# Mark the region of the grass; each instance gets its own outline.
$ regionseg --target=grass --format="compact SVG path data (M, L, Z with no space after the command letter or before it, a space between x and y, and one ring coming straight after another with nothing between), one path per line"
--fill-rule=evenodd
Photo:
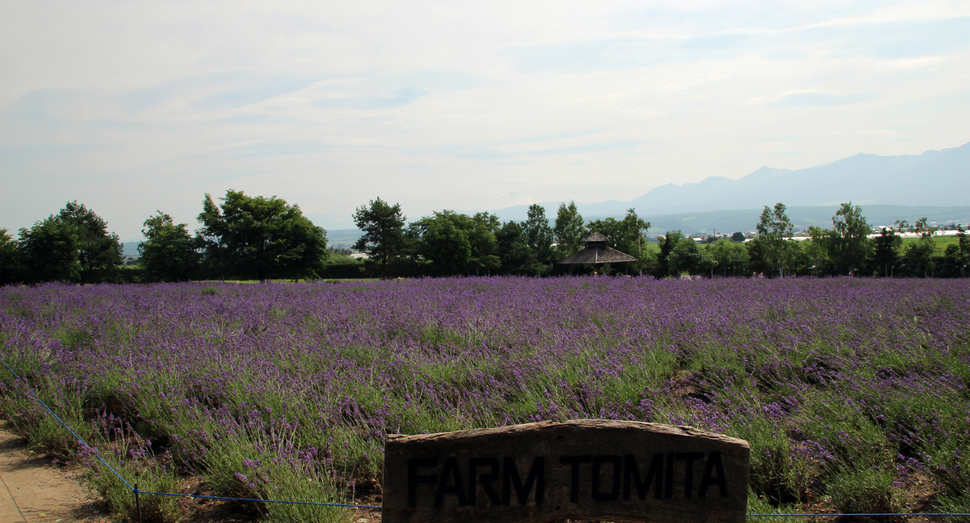
M958 245L959 238L955 237L933 237L932 240L937 255L944 255L947 245ZM921 240L918 238L902 238L902 242L901 246L904 250L909 244L917 243Z

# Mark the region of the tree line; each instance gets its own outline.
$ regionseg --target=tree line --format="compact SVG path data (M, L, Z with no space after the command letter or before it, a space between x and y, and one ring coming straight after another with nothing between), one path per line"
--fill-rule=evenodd
M583 240L594 230L609 237L612 247L632 255L640 260L622 268L632 273L650 270L647 261L650 257L646 234L651 224L639 218L634 209L629 209L623 219L608 218L586 222L580 214L574 202L560 205L552 224L542 206L534 204L528 208L526 221L518 222L512 220L502 223L496 215L482 212L470 216L448 210L438 212L409 223L398 204L391 205L378 197L367 205L359 207L354 214L355 225L364 233L353 247L369 255L364 263L367 274L383 277L428 275L435 276L468 275L521 275L542 276L565 273L571 270L556 263L584 248Z
M812 225L807 232L808 241L793 241L792 236L792 224L785 214L785 206L779 202L773 209L765 207L757 227L758 235L748 243L748 271L772 276L801 275L824 276L843 275L894 277L966 277L970 263L970 237L959 227L956 240L939 253L933 236L937 228L930 225L926 216L911 224L904 220L897 221L892 227L883 227L876 233L863 214L860 206L854 206L850 203L843 203L832 218L833 226L828 230ZM900 236L902 232L918 233L918 239L905 244Z
M160 211L145 220L142 231L146 240L139 245L140 257L139 267L133 271L123 267L122 246L117 235L108 232L106 222L83 204L69 202L60 212L19 231L19 240L14 240L6 229L0 229L0 283L36 283L54 281L77 283L94 283L136 281L185 281L193 279L289 279L314 278L325 269L328 256L326 232L304 216L299 208L275 197L250 197L239 191L228 190L219 205L206 193L198 220L201 226L193 236L189 233L187 224L174 222L171 216Z
M501 222L496 215L485 212L470 215L444 210L408 223L399 204L390 204L379 197L355 210L353 218L362 235L353 247L369 256L362 262L339 264L327 247L326 231L305 218L299 208L275 197L250 196L229 189L219 203L206 193L198 219L200 226L193 236L185 223L175 223L171 216L160 211L145 220L138 268L124 268L119 236L108 231L106 222L85 205L70 201L60 212L21 230L17 241L4 229L0 229L0 284L57 281L83 283L134 281L182 281L204 279L310 279L326 277L395 277L481 275L545 276L572 273L650 275L661 278L684 275L749 277L757 274L768 277L849 275L895 277L965 277L970 259L970 238L960 230L957 241L938 254L926 217L913 224L899 222L870 239L873 229L858 206L843 204L833 217L832 229L812 227L807 231L811 241L794 241L792 224L782 203L763 209L754 239L746 241L740 232L704 246L679 231L669 231L652 244L646 234L651 225L630 208L622 219L583 220L574 202L561 204L551 221L542 205L530 205L526 220ZM635 257L639 261L611 266L569 267L556 263L584 248L583 240L594 231L607 236L610 246ZM918 232L920 238L903 246L900 231Z
M541 205L530 205L526 221L499 223L497 216L483 212L471 216L443 210L408 224L399 204L392 205L378 198L355 210L354 221L364 234L353 247L368 254L364 271L372 276L509 274L542 276L574 272L622 273L633 275L648 274L658 278L677 277L681 275L750 277L756 275L768 277L854 275L858 276L965 277L970 259L970 238L960 229L957 241L938 254L933 238L934 230L923 217L914 224L901 221L872 239L873 229L857 206L844 202L832 217L832 228L809 227L807 241L796 241L784 203L764 208L756 227L758 235L748 241L741 232L703 246L677 229L658 237L658 248L649 247L647 232L651 224L640 219L632 208L623 219L583 220L574 203L561 204L551 226ZM611 247L636 257L639 261L618 266L569 268L556 263L583 248L583 239L594 231L607 235ZM899 231L918 232L921 238L904 246Z

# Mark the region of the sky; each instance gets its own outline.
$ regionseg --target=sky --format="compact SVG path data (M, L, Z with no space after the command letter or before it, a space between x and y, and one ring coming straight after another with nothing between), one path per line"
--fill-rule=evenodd
M467 212L549 201L630 201L663 184L698 182L711 175L738 179L763 166L796 169L827 163L860 153L895 155L961 146L970 139L970 1L591 1L381 2L199 0L154 2L134 0L67 2L4 0L0 5L0 227L14 232L45 218L75 199L97 212L124 241L138 240L145 220L159 209L195 230L206 192L218 199L230 189L283 198L325 229L353 228L353 211L378 197L401 206L410 221L447 208Z

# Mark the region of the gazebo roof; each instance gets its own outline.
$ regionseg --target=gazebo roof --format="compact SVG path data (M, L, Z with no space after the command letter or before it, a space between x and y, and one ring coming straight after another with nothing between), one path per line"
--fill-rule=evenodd
M604 242L608 241L608 237L598 232L593 232L590 236L584 239L584 242Z
M592 264L623 263L637 261L637 258L634 257L605 245L608 238L602 234L594 231L590 236L585 239L586 245L584 249L574 254L559 262L559 264Z

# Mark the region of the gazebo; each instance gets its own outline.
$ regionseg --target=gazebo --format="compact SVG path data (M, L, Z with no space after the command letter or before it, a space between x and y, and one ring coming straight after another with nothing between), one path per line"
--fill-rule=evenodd
M617 263L625 263L637 261L637 258L607 246L608 238L599 232L594 232L584 240L585 246L582 250L558 262L559 264L572 265L582 265L586 264L599 265Z

